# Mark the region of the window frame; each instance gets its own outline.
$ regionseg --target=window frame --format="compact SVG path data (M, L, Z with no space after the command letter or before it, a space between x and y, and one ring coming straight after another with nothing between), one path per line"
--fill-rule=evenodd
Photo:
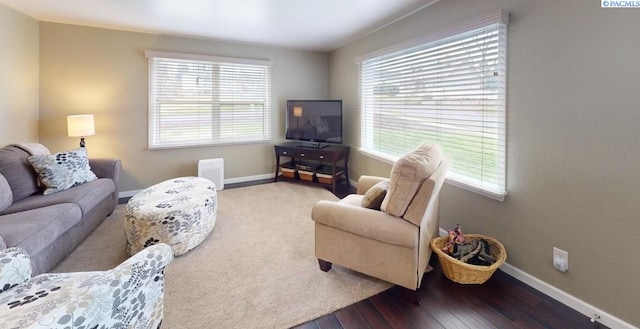
M357 57L356 62L359 68L358 79L358 95L360 114L359 152L369 157L392 164L400 157L376 151L373 146L367 149L367 144L373 145L374 141L371 135L364 136L367 132L365 126L366 117L374 112L366 111L366 96L371 97L376 94L372 91L366 95L363 89L363 84L370 81L363 82L364 71L363 66L367 65L366 61L380 59L390 55L400 56L400 52L405 51L435 43L448 38L462 35L486 27L497 25L499 31L498 35L503 38L499 39L501 49L504 53L504 78L503 93L498 96L504 97L504 103L502 113L503 124L500 139L501 145L497 145L503 156L494 158L502 161L499 165L502 185L495 188L483 188L482 184L466 181L450 169L447 175L446 182L451 185L465 189L502 202L507 194L506 160L506 94L506 76L507 28L509 17L508 12L498 10L476 18L424 35ZM371 121L366 124L375 125ZM481 178L478 182L482 182Z
M238 58L193 54L146 50L145 55L148 59L148 140L147 145L149 150L154 150L199 147L240 144L272 142L272 117L273 113L272 92L272 61ZM174 102L178 104L184 104L192 102L183 100L178 102L167 99L160 101L160 97L157 93L157 82L154 76L155 72L154 63L158 60L174 61L173 65L180 61L194 65L212 65L211 84L211 101L204 101L198 100L197 104L209 104L211 111L211 130L207 129L211 135L208 139L198 137L184 141L160 142L160 122L158 105L162 103L167 104ZM216 91L220 86L220 67L226 66L244 66L264 69L264 79L261 91L264 92L264 98L260 101L225 100L221 91ZM258 104L262 104L262 109L260 114L263 118L261 123L262 131L259 137L233 136L223 139L220 134L220 127L226 123L215 119L216 112L219 118L224 104L231 106ZM235 82L244 80L233 80Z

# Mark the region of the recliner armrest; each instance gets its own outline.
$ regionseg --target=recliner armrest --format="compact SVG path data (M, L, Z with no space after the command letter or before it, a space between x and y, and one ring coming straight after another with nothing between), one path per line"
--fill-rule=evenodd
M388 179L387 178L375 176L361 175L357 183L357 194L362 195L363 195L373 186L379 182L383 180Z
M31 279L32 269L29 255L26 250L15 247L0 250L0 294L14 286L25 282Z
M408 248L413 248L417 246L418 242L418 227L401 218L392 216L384 212L365 208L344 202L336 202L323 200L316 203L312 209L312 219L317 223L325 225L367 238L390 244ZM360 197L359 196L351 195L346 198Z

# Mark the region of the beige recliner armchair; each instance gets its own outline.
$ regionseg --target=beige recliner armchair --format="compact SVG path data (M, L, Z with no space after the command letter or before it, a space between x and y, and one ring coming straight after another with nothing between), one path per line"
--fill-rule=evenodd
M352 194L337 202L327 201L320 201L313 206L312 218L315 222L315 254L323 271L331 270L332 263L402 286L414 292L409 295L413 302L419 303L416 292L419 287L432 253L429 244L432 238L437 236L439 229L439 194L446 175L447 163L443 159L440 147L436 145L424 144L415 151L399 159L394 165L388 182L389 186L379 210L366 208L372 202L371 197L386 184L385 178L369 176L360 177L357 187L357 194Z

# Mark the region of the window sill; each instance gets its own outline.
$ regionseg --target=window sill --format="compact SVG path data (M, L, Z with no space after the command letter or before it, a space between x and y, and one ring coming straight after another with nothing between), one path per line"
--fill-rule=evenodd
M500 202L504 202L507 192L503 194L496 193L485 190L479 188L466 183L460 181L450 177L446 177L445 182L449 185L454 186L489 198ZM358 149L362 154L366 156L388 164L393 165L398 158L392 159L390 157L368 151L362 149Z
M506 191L504 194L500 194L484 190L468 184L461 182L449 177L444 180L449 185L454 186L492 199L500 202L504 202L504 200L507 194Z

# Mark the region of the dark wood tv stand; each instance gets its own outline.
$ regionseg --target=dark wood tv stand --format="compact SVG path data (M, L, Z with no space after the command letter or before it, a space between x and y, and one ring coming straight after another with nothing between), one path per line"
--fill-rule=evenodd
M276 165L274 181L283 180L292 180L300 182L305 182L330 187L334 193L343 184L349 187L348 161L350 146L333 145L324 146L320 148L314 147L302 147L299 142L288 142L281 144L275 145ZM282 163L280 162L281 157L287 158L291 161ZM342 161L342 166L337 164Z

